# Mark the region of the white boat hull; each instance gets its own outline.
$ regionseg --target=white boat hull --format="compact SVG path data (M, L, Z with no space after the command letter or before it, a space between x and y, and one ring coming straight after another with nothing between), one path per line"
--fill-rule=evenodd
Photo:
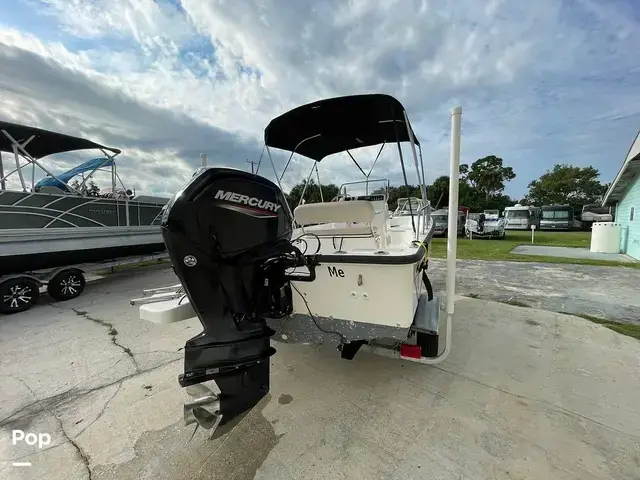
M342 263L323 263L316 268L316 279L312 282L291 282L295 288L292 293L294 314L309 315L309 311L320 317L329 317L376 325L386 325L402 328L410 327L417 306L418 298L422 290L421 273L417 270L422 260L418 262L404 265L356 264Z

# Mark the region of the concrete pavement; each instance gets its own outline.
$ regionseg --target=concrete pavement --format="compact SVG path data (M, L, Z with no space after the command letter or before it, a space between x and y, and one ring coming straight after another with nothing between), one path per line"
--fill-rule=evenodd
M457 260L456 292L482 299L504 302L518 302L534 308L578 314L584 314L624 322L640 324L640 269L621 267L608 267L584 265L470 260ZM444 290L446 261L438 259L432 259L429 266L435 289Z
M278 352L272 359L272 393L225 438L211 441L201 429L189 442L193 429L182 426L182 393L176 379L182 368L181 347L201 328L196 320L163 326L140 321L128 301L142 289L176 282L168 268L152 268L116 274L89 285L85 294L74 301L39 306L21 314L0 318L0 466L0 478L15 479L282 479L319 478L388 479L638 479L640 459L640 342L577 317L463 297L456 302L452 355L442 365L431 367L360 353L352 362L341 360L335 351L321 347L275 344ZM52 442L40 452L36 447L10 444L13 429L51 434ZM15 460L32 462L32 467L11 467Z
M614 262L633 263L638 261L628 255L620 253L610 253L592 252L590 248L572 247L536 245L517 245L510 253L525 255L535 255L581 259L601 260Z

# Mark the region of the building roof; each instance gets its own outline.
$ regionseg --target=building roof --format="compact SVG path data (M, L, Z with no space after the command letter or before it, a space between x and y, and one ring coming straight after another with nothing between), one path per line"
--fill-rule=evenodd
M640 130L629 150L624 162L621 168L605 195L603 200L602 205L611 205L622 199L627 189L628 185L637 179L640 173Z

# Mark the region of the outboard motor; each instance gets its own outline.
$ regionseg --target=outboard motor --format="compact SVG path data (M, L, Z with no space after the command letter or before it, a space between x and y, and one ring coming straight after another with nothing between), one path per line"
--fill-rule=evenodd
M185 186L167 205L162 218L163 237L175 272L200 320L204 331L185 342L184 374L179 376L180 383L195 400L185 406L185 421L214 429L240 419L269 392L270 357L276 350L270 346L270 338L275 332L266 325L265 318L281 318L291 313L293 308L289 280L314 281L315 275L313 257L306 257L290 243L292 226L284 195L274 183L262 177L243 171L225 168L203 168L198 171ZM287 275L285 270L301 266L308 266L309 276Z

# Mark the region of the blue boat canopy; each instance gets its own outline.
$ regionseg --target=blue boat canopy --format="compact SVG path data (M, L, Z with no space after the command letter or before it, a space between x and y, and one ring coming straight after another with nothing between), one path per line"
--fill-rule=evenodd
M103 157L97 157L89 160L61 174L57 175L58 180L48 175L41 179L35 186L35 191L38 191L41 187L48 186L56 187L64 191L68 191L69 189L67 183L74 177L85 172L90 172L99 167L110 167L114 164L114 159Z

